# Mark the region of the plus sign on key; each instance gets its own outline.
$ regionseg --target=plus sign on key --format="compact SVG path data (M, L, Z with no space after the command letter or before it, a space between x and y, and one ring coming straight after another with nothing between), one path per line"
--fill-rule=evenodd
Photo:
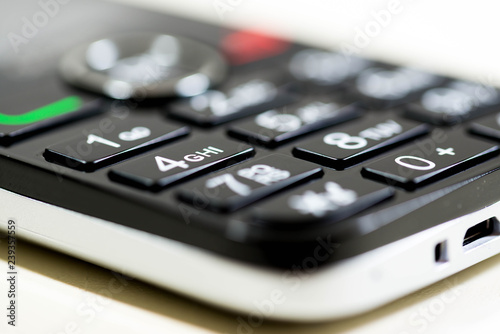
M454 148L449 148L445 149L441 148L437 148L436 150L438 153L438 155L455 155Z
M362 174L366 177L392 185L401 186L409 191L452 175L471 167L499 154L499 147L495 145L473 138L459 132L446 132L438 136L431 136L431 138L440 138L438 147L431 139L423 140L367 165L363 167ZM433 144L435 148L429 149Z

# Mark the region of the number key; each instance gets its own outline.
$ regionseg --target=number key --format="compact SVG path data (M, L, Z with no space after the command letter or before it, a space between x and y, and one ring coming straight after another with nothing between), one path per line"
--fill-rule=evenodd
M500 153L498 146L469 137L459 132L449 131L445 132L441 129L435 129L429 139L420 141L397 152L365 166L361 172L366 177L386 183L400 186L408 190L413 190L417 188L467 169Z
M359 75L352 90L356 96L358 96L366 103L370 106L377 109L391 107L414 100L426 89L442 84L447 79L429 73L414 69L402 67L396 68L373 67L365 70Z
M480 119L470 125L469 129L471 133L482 136L490 138L497 140L500 140L500 112Z
M73 169L90 172L148 150L161 144L187 134L190 130L186 127L178 126L166 123L160 116L145 113L138 115L132 114L122 118L105 115L77 130L79 134L71 138L46 148L44 155L47 161L57 163Z
M217 136L204 136L200 139L188 140L173 144L145 155L120 164L110 171L110 178L115 181L153 191L158 191L166 187L185 180L194 176L222 169L250 157L254 152L254 148Z
M361 113L361 110L353 104L349 105L342 104L330 96L312 96L297 103L277 109L273 109L260 114L253 118L245 120L234 125L229 130L229 134L237 138L260 144L269 147L275 147L279 145L311 132L336 124L358 117Z
M169 114L173 117L200 125L205 126L213 126L287 104L296 98L295 87L293 80L283 73L283 70L272 70L274 71L240 73L231 77L221 86L218 89L210 90L202 94L180 100L168 106Z
M336 130L321 133L320 135L299 144L294 149L293 154L297 157L324 165L336 169L343 169L365 160L390 148L403 143L418 136L428 133L429 129L427 125L421 124L387 115L378 114L372 114L357 122L340 127Z
M373 64L371 61L342 53L339 53L317 49L306 49L300 51L293 56L289 64L290 71L294 77L303 82L309 83L315 91L322 88L334 89L349 83L351 79L360 73L360 72Z
M291 186L322 175L322 169L316 165L298 160L284 155L271 155L256 160L252 160L230 168L209 177L195 181L182 189L179 194L180 199L197 207L217 212L231 212L257 201L272 194Z
M461 122L478 117L491 111L498 109L500 102L500 92L493 87L471 82L454 80L445 86L427 90L418 102L412 103L405 107L405 112L408 117L433 124L442 125L448 125Z

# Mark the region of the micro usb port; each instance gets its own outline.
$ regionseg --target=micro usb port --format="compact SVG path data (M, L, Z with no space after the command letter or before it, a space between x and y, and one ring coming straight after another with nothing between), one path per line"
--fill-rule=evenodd
M498 230L498 220L494 217L483 221L469 228L466 232L463 241L463 246L465 246L479 240L492 235L497 234Z

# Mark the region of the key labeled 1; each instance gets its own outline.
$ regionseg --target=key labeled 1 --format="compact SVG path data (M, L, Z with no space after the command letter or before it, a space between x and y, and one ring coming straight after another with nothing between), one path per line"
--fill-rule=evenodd
M147 114L147 115L134 114L122 120L112 119L105 115L91 123L84 124L74 132L79 134L63 141L47 147L44 153L46 160L74 169L87 172L92 172L98 169L120 161L158 146L166 142L189 134L189 128L168 123L158 115Z

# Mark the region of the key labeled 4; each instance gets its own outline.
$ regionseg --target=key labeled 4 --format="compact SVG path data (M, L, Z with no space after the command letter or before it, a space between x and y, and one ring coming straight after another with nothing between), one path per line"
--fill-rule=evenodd
M112 180L139 188L154 191L159 191L167 187L189 179L196 176L221 169L246 159L254 154L254 148L217 137L203 137L170 145L157 151L119 165L110 171L109 176Z
M209 146L208 148L204 148L203 153L199 152L195 152L195 154L189 154L184 156L184 160L177 161L164 157L160 156L156 156L155 158L158 168L162 172L166 172L172 169L177 167L185 169L190 168L186 161L193 162L199 162L211 157L211 154L216 154L223 153L224 150Z

